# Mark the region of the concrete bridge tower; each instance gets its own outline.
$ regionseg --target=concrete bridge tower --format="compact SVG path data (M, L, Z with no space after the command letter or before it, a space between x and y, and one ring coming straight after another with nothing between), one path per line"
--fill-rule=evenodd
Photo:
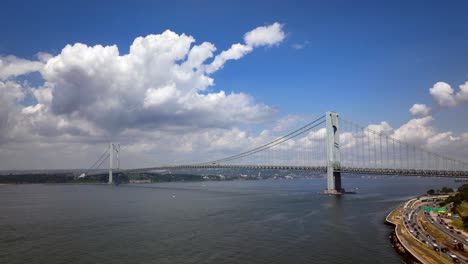
M341 185L341 175L340 168L341 170L340 148L339 117L338 113L334 112L326 112L326 134L327 156L327 189L323 192L326 194L343 194L344 190Z
M109 145L109 174L108 183L111 184L113 183L113 160L114 146L111 142Z
M113 165L114 159L114 151L116 155L117 166L117 170L121 169L120 168L120 144L109 143L109 174L108 183L111 184L113 183L113 175L114 163Z

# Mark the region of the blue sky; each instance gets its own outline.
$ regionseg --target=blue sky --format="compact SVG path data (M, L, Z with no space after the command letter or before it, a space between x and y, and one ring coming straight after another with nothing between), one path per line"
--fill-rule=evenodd
M184 33L194 37L197 44L207 41L215 44L218 52L229 49L232 44L241 42L245 33L257 27L271 24L275 22L281 23L286 37L280 44L259 48L238 60L227 62L223 69L212 74L216 84L210 87L211 91L241 92L251 95L257 103L262 103L278 110L275 118L290 115L299 115L312 118L328 110L334 110L359 123L366 124L387 121L394 129L408 122L412 117L408 110L415 103L422 103L432 108L435 128L460 134L468 131L468 122L459 122L468 112L467 103L461 103L455 107L441 107L434 103L428 90L437 82L447 82L457 92L458 86L468 81L468 3L464 1L443 2L439 1L322 1L237 1L233 2L217 1L171 1L165 4L158 1L80 1L76 3L67 3L63 1L3 1L0 19L0 54L33 60L39 51L58 56L65 45L79 42L91 46L98 45L117 45L121 55L129 53L129 47L136 37L152 34L159 34L168 29L178 34ZM41 78L33 74L18 79L29 79L33 83Z
M393 123L403 123L408 117L407 109L415 102L432 103L427 91L436 81L444 81L455 86L468 80L468 19L466 15L468 4L464 1L445 2L435 1L401 1L393 3L380 3L373 1L335 1L331 2L301 1L239 1L228 3L217 1L177 1L162 4L157 1L138 1L131 4L127 1L82 1L73 4L60 1L33 1L27 4L16 1L4 1L2 5L3 12L0 18L1 30L0 53L30 58L40 51L56 54L67 44L76 42L107 45L117 44L121 53L127 53L129 46L135 37L160 32L170 28L173 32L190 34L200 41L209 41L216 44L218 49L223 49L239 40L245 32L256 26L263 25L277 21L284 24L284 29L287 33L287 40L279 48L270 48L251 54L242 60L227 65L223 71L216 74L216 88L246 92L254 96L257 100L279 108L281 112L311 114L333 109L358 118L362 122L387 120ZM455 129L452 124L438 120L442 127ZM295 44L306 44L303 49L297 50L290 48ZM452 115L441 113L440 120Z

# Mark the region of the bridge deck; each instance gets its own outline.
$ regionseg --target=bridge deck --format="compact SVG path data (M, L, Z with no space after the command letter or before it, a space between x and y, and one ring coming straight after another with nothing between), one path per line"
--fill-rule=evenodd
M278 170L313 171L326 173L328 167L322 166L293 166L271 165L232 165L210 164L201 164L197 165L187 165L167 166L122 170L121 172L131 173L142 172L157 170L191 169L245 169L268 170ZM340 171L341 173L358 174L394 175L407 176L416 176L439 177L464 178L468 178L468 171L438 170L401 169L389 168L362 168L342 167L340 168L335 168L335 171Z

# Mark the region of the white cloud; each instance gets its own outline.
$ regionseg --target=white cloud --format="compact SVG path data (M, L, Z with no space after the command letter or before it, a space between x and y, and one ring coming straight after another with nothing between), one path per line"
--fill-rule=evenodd
M424 104L415 104L409 109L410 113L414 116L420 115L421 116L425 116L430 115L431 111L431 109Z
M18 114L19 108L15 103L23 99L25 95L21 88L21 86L15 82L11 81L5 81L7 82L0 81L0 144L4 142L11 134L9 130L10 127L14 126L16 117Z
M437 128L432 125L434 119L431 115L425 117L412 119L398 128L394 130L394 132L391 136L397 139L433 152L467 162L468 160L468 133L463 133L457 137L450 131L445 131L439 132Z
M239 44L233 44L229 50L223 51L220 55L216 56L213 62L209 65L208 66L207 71L208 73L212 73L222 68L226 61L231 60L237 60L244 56L245 54L249 53L254 49L250 46L241 44L237 43Z
M433 87L429 89L431 95L436 103L444 107L452 107L456 105L456 101L453 95L454 91L449 84L448 84L444 82L437 82Z
M191 48L186 61L183 65L192 68L202 66L206 59L213 57L213 53L216 51L216 47L212 44L208 42L205 42L200 45L196 45Z
M53 96L52 95L52 87L49 85L51 84L45 83L41 88L35 89L31 89L30 91L39 104L45 104L49 105L52 101Z
M110 140L121 142L130 149L147 151L161 159L175 159L181 153L197 153L197 158L208 157L210 153L240 150L251 144L263 143L272 137L267 130L256 136L237 127L264 121L276 112L271 107L257 102L248 94L213 90L214 80L209 74L220 69L229 60L236 60L253 51L254 47L275 45L281 41L267 32L283 34L280 26L275 24L256 31L251 45L237 44L215 56L212 62L205 62L215 55L216 47L208 41L196 46L194 37L166 30L162 33L136 38L130 47L128 54L120 54L118 46L90 46L80 43L65 46L60 53L54 56L46 53L37 53L38 61L30 61L11 56L1 57L0 79L7 79L37 71L41 74L44 83L38 87L23 86L15 81L0 81L0 169L11 168L25 168L23 163L8 163L11 159L6 156L24 151L23 156L36 155L41 151L41 158L48 167L78 167L87 165L64 161L71 161L81 154L72 150L91 144L97 146L86 151L95 152ZM53 161L56 156L49 150L56 150L57 146L63 147L63 162L58 165ZM36 101L30 105L21 105L20 101L28 94ZM128 158L136 165L143 156L133 152L135 158ZM27 144L29 151L25 152L22 144ZM64 152L73 153L68 157ZM266 37L262 42L260 35ZM38 163L31 162L31 167Z
M285 39L285 34L282 29L282 25L276 22L274 24L267 26L259 27L245 34L244 38L245 42L248 46L254 47L263 46L270 46L278 44Z
M48 53L42 52L38 52L36 55L36 56L39 60L40 61L44 63L46 63L49 59L53 57L53 55Z
M241 58L248 53L252 52L253 48L264 46L268 46L277 45L282 42L285 37L285 33L282 29L282 25L276 22L268 26L258 27L251 31L246 33L244 37L245 44L239 44L241 43L233 44L228 50L221 52L221 54L217 55L211 64L207 66L206 71L208 73L212 73L220 69L224 66L225 62L229 60L237 60Z
M465 83L459 86L460 90L456 95L456 98L457 102L464 102L468 101L468 82L465 82Z
M91 47L83 44L67 45L60 54L48 60L43 71L43 76L52 94L50 108L54 114L78 117L88 121L105 130L117 132L128 127L138 127L147 129L175 127L229 127L237 124L262 121L273 113L272 109L265 105L255 103L252 97L241 93L209 92L201 93L213 85L214 81L204 70L205 66L203 62L210 57L215 49L214 45L206 42L198 46L191 46L195 38L167 30L161 34L135 38L128 55L120 55L117 46L104 46L98 45ZM225 63L226 59L240 58L235 48L219 54L224 59L217 67Z
M371 130L379 133L383 133L387 134L393 130L391 126L385 121L383 121L379 124L374 124L368 125L368 127L367 128Z
M460 140L460 137L453 137L452 134L454 133L450 132L444 132L436 134L435 134L427 138L427 144L433 147L435 146L433 145L439 145L439 146L450 142L451 141L455 141Z
M302 49L306 46L304 44L300 44L296 43L294 44L292 44L291 47L298 50L301 49Z
M23 99L25 95L21 87L21 85L13 81L0 81L0 99L4 102L0 105L6 105L12 102L15 102Z
M43 63L38 61L33 61L22 59L12 55L4 57L0 56L0 80L5 80L9 78L18 76L41 70L43 66Z
M295 43L291 45L291 47L297 50L305 48L309 43L309 41L306 41L302 43Z
M433 116L427 116L425 117L412 119L394 131L393 137L399 140L413 144L422 145L427 139L435 134L434 128L428 124L433 121Z
M37 105L28 106L23 108L22 111L23 114L33 114L37 112L42 110L44 106L43 104L35 104Z
M300 144L299 145L305 148L309 148L311 149L318 146L323 145L325 144L326 136L326 128L324 127L317 130L310 131L306 136L299 139L296 141Z
M342 149L352 148L352 147L356 146L357 142L356 137L358 135L355 135L351 132L345 132L340 134L340 145Z
M124 167L151 166L165 163L200 162L238 153L270 141L293 128L299 120L298 116L288 115L273 125L271 130L265 129L259 133L252 133L245 127L252 123L260 123L270 119L275 112L271 107L257 102L249 95L238 92L227 93L219 89L215 90L212 73L222 68L227 61L239 59L261 46L271 46L279 43L286 37L280 24L257 28L245 34L244 44L236 44L216 55L216 46L206 41L197 46L194 37L176 33L169 30L159 34L136 38L131 46L128 54L120 54L118 46L90 46L79 43L68 45L57 55L37 54L39 61L28 61L11 56L3 57L0 69L0 169L15 168L55 168L85 167L94 161L108 141L117 141L124 145ZM386 122L367 126L374 131L391 134L399 139L445 152L465 153L468 148L468 134L456 135L449 131L440 133L431 125L432 117L413 119L395 130ZM272 157L280 151L297 149L308 155L313 148L324 148L325 128L309 132L304 138L295 138L284 145L271 149ZM38 70L45 81L41 86L32 88L13 80L15 76L29 73ZM465 101L468 89L466 82L455 95L450 89L435 89L438 98L451 98L457 102ZM350 147L357 142L353 134L344 132L341 136L343 148ZM26 96L31 96L37 101L30 105L22 105Z
M144 108L146 108L154 106L158 106L170 101L171 98L176 98L181 95L180 94L180 93L177 89L175 84L173 83L160 87L156 89L154 88L150 88L146 91L144 99L144 105L143 103Z
M459 86L460 91L455 94L453 89L448 83L442 82L437 82L433 87L429 89L430 93L434 100L437 104L443 107L453 107L461 103L468 101L468 82Z
M421 148L434 153L453 158L457 160L468 161L468 133L457 135L450 131L439 131L432 123L434 119L431 115L425 117L412 119L395 129L392 129L388 123L384 121L379 124L372 124L367 126L367 128L376 131L386 131L386 135L390 137L409 144L419 149ZM399 149L398 144L392 143L386 139L379 140L379 136L372 133L364 132L356 132L342 131L340 135L340 144L342 148L342 158L345 166L350 165L354 162L360 162L360 166L374 166L366 161L376 159L378 164L381 157L391 162L392 156L388 155L394 153L394 151ZM418 151L417 158L423 157ZM413 149L409 147L409 151L412 153ZM400 157L397 151L397 159ZM408 154L402 153L403 156Z
M273 131L278 132L285 131L289 130L294 129L298 122L302 120L300 119L303 119L296 115L288 115L285 117L281 118L277 120L275 125L273 129Z

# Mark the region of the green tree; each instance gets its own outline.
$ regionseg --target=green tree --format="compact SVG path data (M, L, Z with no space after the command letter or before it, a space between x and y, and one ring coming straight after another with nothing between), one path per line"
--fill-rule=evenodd
M453 189L452 188L444 187L443 187L440 192L443 193L452 193L453 191Z
M463 185L458 188L458 192L463 193L468 193L468 184L465 184Z

